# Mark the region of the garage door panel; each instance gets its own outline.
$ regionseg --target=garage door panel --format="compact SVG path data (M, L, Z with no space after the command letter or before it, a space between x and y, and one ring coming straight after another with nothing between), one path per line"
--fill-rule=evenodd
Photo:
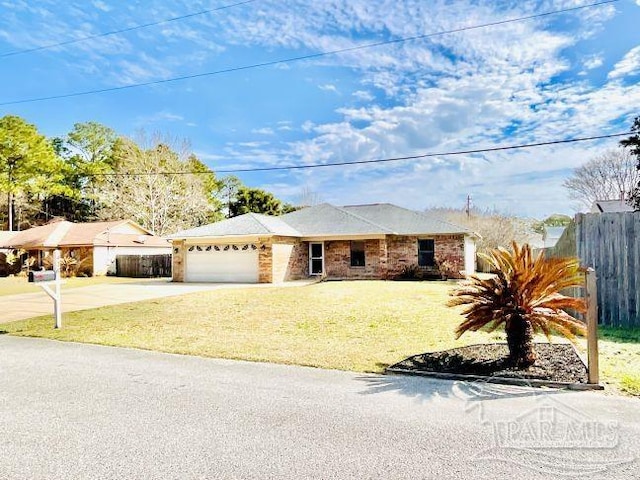
M204 245L187 252L186 259L186 282L231 282L254 283L258 282L258 251L254 248L239 246L235 249L224 245L218 245L208 249Z

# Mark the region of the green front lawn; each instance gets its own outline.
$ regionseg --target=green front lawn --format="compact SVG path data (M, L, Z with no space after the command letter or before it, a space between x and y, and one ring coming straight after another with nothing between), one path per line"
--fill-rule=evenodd
M622 391L632 395L640 396L640 328L629 329L601 327L599 336L600 368L601 380L612 384Z
M476 343L504 341L503 333L473 332L456 341L452 332L461 319L458 311L444 306L453 283L444 282L331 282L302 287L225 289L65 314L63 330L53 330L50 316L1 325L0 329L12 334L155 350L173 353L302 365L366 372L381 372L385 367L413 354ZM619 331L607 330L601 343L603 380L631 394L640 394L640 334L631 332L626 338Z
M29 282L25 275L20 277L0 277L0 296L27 293L31 293L40 291L40 287ZM140 279L104 276L98 276L94 277L76 277L63 279L62 290L106 283L124 283L140 281Z

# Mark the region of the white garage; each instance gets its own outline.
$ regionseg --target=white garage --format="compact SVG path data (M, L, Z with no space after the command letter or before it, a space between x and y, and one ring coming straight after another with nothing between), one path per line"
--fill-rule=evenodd
M259 275L258 248L255 243L245 243L243 244L214 244L188 245L185 256L185 282L198 282L257 283Z

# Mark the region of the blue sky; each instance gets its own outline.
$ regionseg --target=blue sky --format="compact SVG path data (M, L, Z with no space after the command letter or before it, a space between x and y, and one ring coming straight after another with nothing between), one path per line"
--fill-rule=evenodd
M189 140L195 153L214 170L363 160L544 141L627 131L640 106L640 0L620 0L615 3L559 15L278 65L140 88L62 99L0 106L0 115L17 114L37 125L46 136L65 135L74 123L92 120L107 124L123 135L132 135L138 130L166 132ZM521 2L492 0L257 0L246 4L161 25L25 54L0 57L0 103L125 85L218 70L492 22L591 3L591 0L550 0ZM618 142L611 140L514 151L320 169L239 174L247 184L268 189L287 201L296 202L303 191L314 191L322 200L338 204L390 202L419 210L431 206L462 207L469 193L475 206L541 218L555 212L573 213L579 206L569 200L562 183L574 168ZM101 0L79 2L0 0L0 54L30 48L233 4L238 0L129 2Z

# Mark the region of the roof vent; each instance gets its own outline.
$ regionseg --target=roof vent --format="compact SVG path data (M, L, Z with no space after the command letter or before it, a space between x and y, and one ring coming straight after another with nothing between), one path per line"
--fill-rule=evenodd
M133 241L136 243L144 244L147 238L147 236L145 235L140 235Z

